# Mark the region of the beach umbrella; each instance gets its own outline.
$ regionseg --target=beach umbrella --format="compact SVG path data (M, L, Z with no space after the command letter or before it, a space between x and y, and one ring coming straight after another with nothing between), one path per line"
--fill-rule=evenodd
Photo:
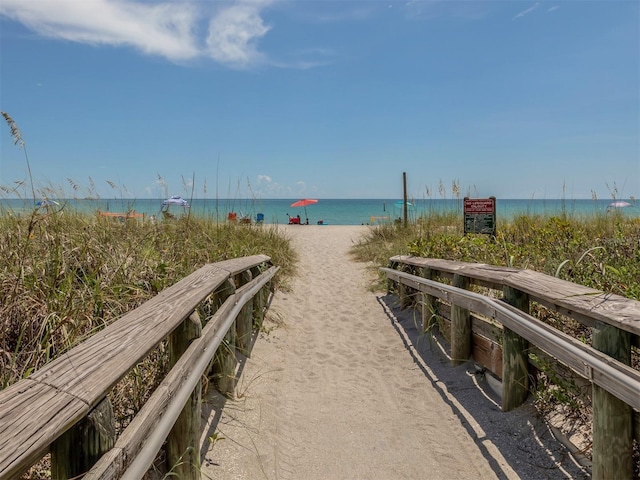
M307 212L306 210L306 206L318 203L318 199L301 199L291 204L291 207L304 207L305 213L305 217L308 218Z
M174 195L167 199L162 202L162 206L161 211L165 217L169 218L173 218L175 216L169 212L170 206L175 206L182 207L184 211L189 207L189 203L184 199L180 196Z
M36 205L36 206L45 208L48 207L55 206L59 205L59 203L53 200L45 199L42 200L37 202Z
M614 201L607 206L607 211L611 210L611 209L628 207L632 206L632 204L628 202L624 201Z
M609 203L609 207L615 208L619 208L631 206L631 203L624 201L615 201L610 204Z
M190 207L187 201L180 196L171 196L171 197L163 201L162 204L164 206L174 205L181 206L186 208Z

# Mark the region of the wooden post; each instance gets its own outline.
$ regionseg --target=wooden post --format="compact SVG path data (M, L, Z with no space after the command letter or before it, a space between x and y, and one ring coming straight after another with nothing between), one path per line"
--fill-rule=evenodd
M190 480L197 480L201 479L200 470L200 453L199 448L201 420L201 403L202 383L199 382L175 423L167 438L166 451L166 464L167 470L181 479ZM170 369L174 366L193 340L201 336L202 324L198 313L194 312L191 316L173 331L169 337L169 353Z
M399 281L397 286L398 292L398 296L401 310L405 309L405 308L411 304L411 298L408 292L408 287Z
M107 396L83 419L57 439L51 446L51 477L55 479L64 480L80 476L89 470L100 458L104 454L114 446L116 437L112 405Z
M230 399L234 397L236 384L235 369L236 371L237 360L235 351L237 338L235 328L232 326L228 331L218 349L215 355L214 370L214 382L219 392Z
M631 407L594 383L592 387L593 427L592 477L594 480L617 479L631 479L633 474L633 462L632 411ZM593 347L623 363L630 364L631 356L631 334L627 332L601 322L597 322L593 330Z
M396 289L396 287L395 282L387 277L386 284L387 290L386 288L386 293L389 294L393 293ZM394 262L390 261L388 267L388 268L396 270L398 266L398 262Z
M406 228L408 225L408 219L407 198L407 193L406 176L406 172L403 172L403 226Z
M410 293L410 289L404 284L399 281L397 286L398 294L400 305L400 309L404 309L410 306L413 302L413 298L415 294ZM414 273L414 267L410 265L404 264L401 270L407 273Z
M235 350L236 342L236 331L235 322L229 329L214 356L212 374L214 384L220 393L230 398L233 398L236 384L235 371L237 362ZM221 305L229 296L235 292L235 284L232 279L228 279L215 293L216 297L216 304Z
M253 328L260 329L262 326L264 319L265 309L271 286L271 282L268 282L256 295L253 300L253 310L252 314L253 322ZM256 266L252 271L253 278L258 277L261 273L260 268Z
M247 357L251 354L249 350L250 346L253 329L252 321L253 299L246 303L238 317L236 323L237 345L238 350ZM245 271L240 276L240 284L244 285L248 283L252 280L252 273L249 271ZM257 295L261 295L259 291Z
M507 412L523 404L527 397L529 392L528 357L528 342L523 338L507 328L503 328L503 359L502 363L503 369L502 387L503 391L502 398L502 411ZM504 301L524 312L529 314L529 296L524 292L505 286L503 289Z
M472 349L472 341L471 320L469 310L452 304L451 309L451 355L453 365L459 365L465 362L470 358ZM451 284L456 288L468 289L470 283L469 278L455 273Z
M422 292L422 307L421 311L422 327L422 334L424 334L431 330L437 319L437 297ZM421 276L426 279L433 280L433 269L424 266L421 270Z

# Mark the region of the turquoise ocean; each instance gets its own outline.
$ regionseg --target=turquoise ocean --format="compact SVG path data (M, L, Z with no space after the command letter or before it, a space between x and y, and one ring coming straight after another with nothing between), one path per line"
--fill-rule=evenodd
M402 202L397 199L319 199L317 203L304 207L290 207L297 199L186 199L190 205L189 210L176 206L170 206L170 212L179 216L188 212L192 215L222 222L227 220L229 212L235 212L238 218L247 217L254 223L258 214L263 214L265 224L288 224L288 216L300 215L303 222L308 218L310 224L339 225L379 224L392 221L403 216ZM503 221L507 222L520 215L565 215L577 217L586 217L607 214L607 207L613 200L521 199L502 199L496 198L496 223ZM56 200L58 204L47 207L52 209L75 210L81 212L95 214L99 211L114 212L134 211L145 214L145 218L155 218L161 220L162 199L121 199L82 200L78 199ZM463 219L463 199L422 199L410 201L412 206L408 208L409 220L433 213L459 213ZM0 199L0 214L17 214L29 212L34 208L34 202L15 199ZM640 203L629 201L633 206L614 209L616 214L640 219Z

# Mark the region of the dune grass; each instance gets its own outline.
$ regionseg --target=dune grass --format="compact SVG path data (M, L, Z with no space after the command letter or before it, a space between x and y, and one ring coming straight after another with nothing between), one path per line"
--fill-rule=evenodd
M398 225L386 225L374 229L352 249L354 258L371 262L373 269L388 265L389 257L402 254L530 269L603 291L616 294L640 301L640 219L626 217L615 212L587 218L568 215L555 216L523 215L498 226L495 238L485 235L464 235L460 215L434 212L405 227ZM543 364L533 392L534 404L540 414L548 420L554 414L570 420L567 424L576 431L590 432L590 405L583 402L584 393L573 381L561 379ZM591 341L591 329L533 302L530 313L552 326L586 343ZM640 478L640 445L634 444L634 478ZM632 347L631 365L640 370L640 351ZM386 278L381 274L376 288L385 289ZM588 445L584 453L590 453Z
M584 217L568 215L557 216L529 215L518 216L508 223L498 224L495 238L487 235L464 235L462 223L458 214L435 212L410 224L405 228L399 225L384 225L372 230L353 250L355 257L364 261L373 259L375 266L386 266L391 256L402 254L531 269L587 286L635 299L640 301L640 219L626 217L615 212L594 216Z
M209 220L186 217L178 220L153 223L128 220L124 222L71 211L48 212L35 209L32 213L24 215L0 215L0 383L1 389L14 383L71 348L89 336L205 264L232 258L256 254L268 254L281 269L276 282L290 274L294 267L295 255L286 239L276 227L247 225L219 224Z

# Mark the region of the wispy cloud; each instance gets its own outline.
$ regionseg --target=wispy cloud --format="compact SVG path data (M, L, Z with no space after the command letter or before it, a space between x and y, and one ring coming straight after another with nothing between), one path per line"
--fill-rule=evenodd
M257 40L263 37L269 31L269 27L265 26L260 15L262 9L271 2L249 1L223 9L211 19L209 26L209 33L207 39L207 50L210 56L217 61L239 67L244 67L261 62L265 59L262 54L258 52L256 44Z
M125 0L121 1L107 0L1 0L0 5L0 14L19 22L40 35L53 38L94 45L129 46L146 54L161 56L173 61L187 61L202 58L210 58L220 63L233 67L245 67L265 61L263 55L258 51L257 42L270 31L261 17L264 12L275 0L237 0L223 3L170 0L161 3Z
M541 3L537 2L534 5L522 11L516 15L515 14L514 19L521 18L533 12L539 8L540 4Z
M457 2L445 0L408 0L403 6L408 18L419 19L435 19L443 16L468 21L475 21L480 20L486 17L491 8L490 4L486 2Z

